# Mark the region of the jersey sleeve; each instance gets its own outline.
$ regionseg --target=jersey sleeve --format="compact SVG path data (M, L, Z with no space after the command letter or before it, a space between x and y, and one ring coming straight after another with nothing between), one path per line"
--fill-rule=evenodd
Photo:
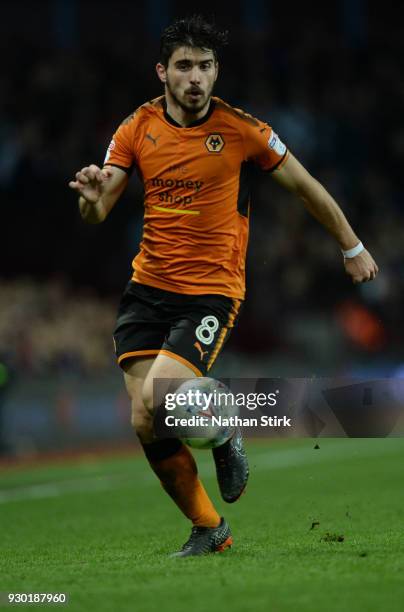
M114 134L108 147L104 161L104 165L111 165L116 166L129 173L131 173L136 162L135 139L136 141L136 128L137 120L136 113L132 113L128 118L124 120Z
M272 128L266 123L254 118L255 126L252 121L244 129L244 141L247 160L253 162L265 171L272 171L282 166L287 160L289 153L286 146Z

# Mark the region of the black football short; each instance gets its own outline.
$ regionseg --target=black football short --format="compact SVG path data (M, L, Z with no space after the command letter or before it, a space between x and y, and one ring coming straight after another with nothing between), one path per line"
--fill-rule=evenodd
M117 358L120 365L128 358L156 355L161 352L170 356L185 364L199 376L205 376L210 369L238 319L242 301L224 296L211 294L199 295L186 295L175 293L130 281L125 289L120 303L114 335L114 339Z

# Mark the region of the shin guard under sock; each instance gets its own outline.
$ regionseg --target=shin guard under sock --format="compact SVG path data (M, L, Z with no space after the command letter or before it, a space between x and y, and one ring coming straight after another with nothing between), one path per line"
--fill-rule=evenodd
M163 487L184 514L188 518L197 526L214 527L219 526L220 518L198 477L197 468L194 458L186 446L176 439L166 439L142 445L146 456L153 470L161 481Z

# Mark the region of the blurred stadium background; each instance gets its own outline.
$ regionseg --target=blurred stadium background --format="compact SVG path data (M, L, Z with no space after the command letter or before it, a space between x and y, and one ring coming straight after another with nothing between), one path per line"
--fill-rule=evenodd
M0 289L0 397L1 443L4 455L34 457L42 452L135 444L129 424L129 405L113 355L111 333L120 294L129 277L131 260L136 251L142 228L142 192L135 176L107 223L89 227L79 219L75 196L66 185L77 170L90 162L101 163L111 137L119 122L141 103L162 93L155 74L160 32L172 19L193 11L189 3L172 0L146 2L58 0L28 1L3 1L0 42L3 59L0 80L0 183L2 222ZM204 2L202 12L230 30L230 43L221 57L221 73L215 94L270 123L297 157L334 195L381 269L377 282L354 288L344 274L339 247L305 211L303 205L263 175L257 178L252 209L248 270L248 297L241 321L213 373L217 376L399 376L404 368L401 351L404 335L402 312L404 236L404 181L403 177L404 127L401 117L404 100L404 39L402 33L404 8L397 3L360 0L284 4L267 0L233 1L231 13L218 3Z

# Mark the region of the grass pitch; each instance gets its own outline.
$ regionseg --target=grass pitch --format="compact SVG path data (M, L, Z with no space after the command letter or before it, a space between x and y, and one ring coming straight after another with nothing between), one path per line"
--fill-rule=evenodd
M189 536L189 526L163 491L141 455L109 460L90 456L81 462L23 470L9 470L1 475L0 508L1 549L0 554L0 592L67 592L70 598L67 610L200 612L209 610L298 612L337 611L402 611L404 606L404 439L347 439L319 440L320 449L314 449L315 440L301 440L248 443L251 472L248 492L235 504L228 506L220 500L210 451L196 453L201 475L219 510L230 523L235 541L233 548L225 553L190 559L169 559L168 554L180 547Z

